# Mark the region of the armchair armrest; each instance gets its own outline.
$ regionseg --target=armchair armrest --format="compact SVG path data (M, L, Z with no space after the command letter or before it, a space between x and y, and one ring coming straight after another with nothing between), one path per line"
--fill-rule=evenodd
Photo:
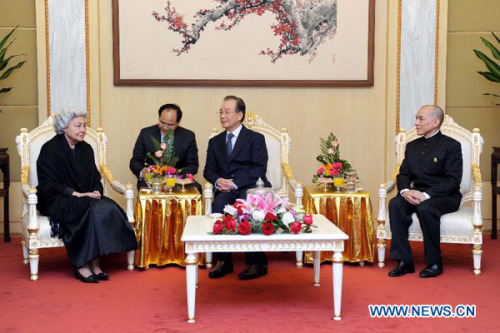
M287 162L282 162L281 165L282 168L282 172L285 177L287 181L287 185L289 186L291 191L295 197L296 203L296 204L301 205L302 203L303 191L303 187L302 183L294 179L293 172L292 174L291 168Z
M385 233L385 224L387 212L386 209L386 202L387 194L393 191L396 187L396 177L399 171L401 164L399 163L395 167L390 180L385 183L379 183L379 211L377 219L378 224L378 228Z
M204 185L203 191L203 195L205 210L205 216L211 215L212 211L212 202L214 194L213 191L213 187L211 183L207 182Z
M29 190L30 189L29 182L29 166L25 166L22 168L21 177L21 189L24 199L28 200Z
M481 184L482 182L482 180L479 166L477 164L473 164L471 169L472 175L473 183L478 184L478 183Z
M133 211L133 201L134 197L133 186L132 184L128 183L124 185L120 182L114 179L110 169L106 164L102 163L100 165L100 172L102 177L110 186L114 191L124 196L126 200L126 211L127 217L130 223L134 225L135 221Z
M471 169L473 182L473 220L472 220L476 235L482 235L482 225L483 227L481 206L482 198L482 181L479 167L477 164L473 164Z

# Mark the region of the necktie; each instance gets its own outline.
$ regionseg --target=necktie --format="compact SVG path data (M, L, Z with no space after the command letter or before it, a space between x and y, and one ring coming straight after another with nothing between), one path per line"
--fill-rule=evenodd
M232 139L234 136L234 134L230 133L228 133L227 138L226 147L227 145L227 153L228 159L231 156L232 150L233 149L232 144Z

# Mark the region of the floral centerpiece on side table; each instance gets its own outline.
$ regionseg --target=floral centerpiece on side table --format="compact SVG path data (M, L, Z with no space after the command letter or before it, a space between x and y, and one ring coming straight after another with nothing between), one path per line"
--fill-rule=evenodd
M148 172L145 176L146 181L148 184L154 180L152 179L164 180L167 188L171 189L175 186L176 178L183 178L179 173L182 169L176 169L175 166L179 159L175 156L174 137L174 130L168 130L165 134L161 144L157 139L152 136L150 137L155 148L155 153L148 152L146 156L156 164L147 166ZM183 185L193 182L193 177L190 173L186 175L186 180Z
M287 198L282 198L278 195L274 193L269 193L265 196L259 193L248 195L246 200L239 199L232 205L226 205L222 219L215 221L213 228L213 234L233 234L248 235L252 233L261 233L265 235L270 235L279 231L297 234L301 232L310 233L314 227L312 215L306 215L302 206L292 205Z
M333 182L335 186L342 186L345 177L348 177L348 181L350 180L355 182L357 179L357 174L349 162L340 158L340 146L336 136L330 133L327 139L320 138L320 144L321 154L316 157L316 158L322 165L317 171L312 180L313 183L317 183L318 181L324 184Z

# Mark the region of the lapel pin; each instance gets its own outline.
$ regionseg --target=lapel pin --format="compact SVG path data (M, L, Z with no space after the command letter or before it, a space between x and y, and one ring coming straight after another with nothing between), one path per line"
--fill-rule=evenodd
M439 162L438 161L436 157L433 159L434 164L435 163Z

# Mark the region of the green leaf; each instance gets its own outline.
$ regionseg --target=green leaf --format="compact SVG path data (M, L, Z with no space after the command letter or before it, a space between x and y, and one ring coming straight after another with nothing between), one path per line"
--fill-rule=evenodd
M161 147L159 142L156 138L151 135L150 134L151 140L155 148L155 151L161 150Z
M500 82L500 78L496 76L489 72L482 72L478 71L479 74L483 76L490 81L495 82Z
M8 34L4 37L0 43L0 49L2 49L5 44L10 37L19 26L19 25L17 26Z
M483 53L480 51L474 49L473 51L475 52L476 56L480 58L485 64L491 73L497 77L500 77L500 65L497 64L491 59Z
M4 69L12 58L17 57L21 55L26 55L24 54L21 54L17 55L13 55L4 60L3 61L0 57L0 71Z
M13 87L10 87L6 88L2 88L0 89L0 93L5 93L9 92L12 88Z
M154 161L154 163L159 164L160 162L153 153L149 152L146 155L148 158Z
M8 69L0 76L0 80L4 80L5 79L11 75L13 71L23 66L26 61L21 61L23 62L20 62L14 66L13 66Z
M500 95L492 93L485 93L482 95L488 95L500 98Z
M492 30L491 33L493 35L497 42L498 43L500 44L500 40L497 36Z
M486 46L491 50L493 56L498 60L500 60L500 51L493 45L487 40L485 38L481 37L481 39Z

